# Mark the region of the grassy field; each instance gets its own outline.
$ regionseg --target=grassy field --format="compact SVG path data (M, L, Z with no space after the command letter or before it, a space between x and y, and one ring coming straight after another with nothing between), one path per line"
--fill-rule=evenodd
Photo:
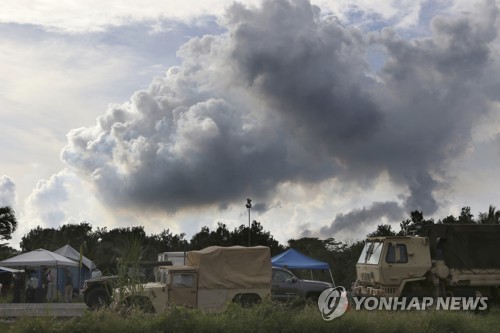
M423 311L398 312L384 311L349 311L341 317L329 322L323 320L316 306L302 304L290 306L268 302L247 310L232 304L225 312L218 314L205 314L199 311L176 307L163 314L146 314L135 312L125 314L106 310L88 312L81 318L62 319L44 318L27 318L0 322L0 332L70 332L74 333L103 332L117 332L121 333L134 332L146 333L151 332L259 332L365 332L369 333L378 332L456 332L500 332L500 310L494 309L486 313L476 314L467 312Z

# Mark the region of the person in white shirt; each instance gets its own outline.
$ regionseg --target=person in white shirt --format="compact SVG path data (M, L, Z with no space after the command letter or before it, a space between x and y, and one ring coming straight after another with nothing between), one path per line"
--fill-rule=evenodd
M39 280L36 276L35 273L32 273L30 278L28 282L28 287L35 289L37 289L39 285Z
M26 297L26 302L31 303L35 302L35 294L37 289L39 285L39 281L35 274L33 272L27 282Z

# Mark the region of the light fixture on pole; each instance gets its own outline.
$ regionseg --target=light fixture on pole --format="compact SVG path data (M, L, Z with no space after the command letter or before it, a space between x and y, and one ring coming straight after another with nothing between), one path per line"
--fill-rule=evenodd
M247 202L246 205L245 205L248 210L248 244L249 248L251 244L251 224L250 213L252 206L251 201L253 201L249 198L247 198Z

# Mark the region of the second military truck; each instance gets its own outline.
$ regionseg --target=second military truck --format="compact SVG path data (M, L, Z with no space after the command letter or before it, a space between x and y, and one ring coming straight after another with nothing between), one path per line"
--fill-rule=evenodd
M415 297L487 297L491 300L498 297L500 282L500 225L436 224L427 227L422 231L421 236L405 236L371 237L367 239L363 250L356 266L357 279L352 288L352 296Z

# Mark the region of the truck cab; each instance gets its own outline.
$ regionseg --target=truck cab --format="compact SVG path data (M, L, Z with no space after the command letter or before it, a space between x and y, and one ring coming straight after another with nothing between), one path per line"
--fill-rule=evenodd
M424 237L389 236L387 237L372 237L368 238L362 252L356 265L357 279L353 286L352 291L354 295L361 296L400 296L403 292L407 284L425 280L427 271L431 268L432 264L430 255L428 238Z
M197 283L198 277L198 272L196 268L191 266L162 266L158 268L157 281L145 284L142 289L135 295L129 295L130 301L128 303L152 306L151 310L158 312L164 311L170 305L180 305L194 308L197 307L198 293Z

